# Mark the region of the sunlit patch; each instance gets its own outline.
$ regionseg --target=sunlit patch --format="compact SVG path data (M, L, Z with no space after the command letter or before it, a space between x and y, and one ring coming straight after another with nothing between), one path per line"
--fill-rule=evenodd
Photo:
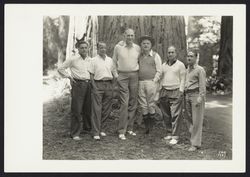
M215 100L213 101L206 102L205 106L206 104L206 108L226 108L232 106L232 103L223 104L218 101Z

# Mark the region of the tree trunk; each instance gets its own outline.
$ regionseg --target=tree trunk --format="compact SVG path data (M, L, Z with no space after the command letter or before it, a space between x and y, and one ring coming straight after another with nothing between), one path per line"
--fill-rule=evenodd
M64 61L66 57L67 38L68 37L69 25L69 16L59 16L58 21L58 38L57 42L58 56L58 65L61 65Z
M138 40L140 36L144 35L148 35L152 36L155 40L155 45L153 49L158 52L163 61L167 59L167 49L170 45L174 45L178 51L178 58L185 63L186 61L185 57L186 53L186 44L185 25L184 16L98 16L99 27L98 36L99 41L103 41L107 43L107 54L112 57L114 47L119 41L123 40L123 34L126 28L131 28L135 30L135 43L138 44Z
M222 16L221 27L221 37L220 48L218 68L218 76L220 76L228 78L232 78L232 73L233 51L232 52L233 43L232 45L233 39L233 17L231 16Z

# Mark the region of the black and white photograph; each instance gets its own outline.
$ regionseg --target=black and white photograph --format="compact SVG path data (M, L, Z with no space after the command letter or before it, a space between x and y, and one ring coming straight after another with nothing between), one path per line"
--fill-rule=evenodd
M108 5L109 10L97 5L81 5L77 6L55 5L48 5L39 7L37 12L32 11L36 16L30 17L30 22L36 21L39 34L34 45L25 56L31 56L35 51L39 52L24 69L25 74L32 76L28 79L30 95L26 102L34 106L33 110L25 110L34 115L38 112L37 117L31 116L26 119L25 135L30 135L30 139L26 136L27 141L38 142L25 145L30 147L24 153L31 152L34 156L26 161L34 162L34 169L44 171L58 171L76 172L97 170L95 171L120 171L116 166L121 167L121 171L133 171L139 170L163 172L172 171L224 171L215 165L224 164L228 171L236 169L244 170L245 130L245 119L243 91L245 74L241 67L245 61L244 50L244 30L245 21L241 22L237 20L245 16L245 6L214 6L215 12L210 6L170 5L133 5ZM9 11L9 28L13 27L14 16L10 16L17 7L7 7ZM6 155L7 159L8 169L12 169L10 162L17 158L12 155ZM14 123L9 120L5 122L9 131L18 125L10 127ZM23 27L22 31L28 29L32 41L32 27ZM78 164L71 169L69 165L64 169L61 164ZM8 47L13 40L9 32ZM39 150L30 151L32 144ZM44 167L35 168L39 161ZM35 74L31 75L28 70L34 66L32 70ZM38 97L37 103L33 102L36 93ZM15 141L11 140L7 144L16 145ZM96 169L94 163L100 164L100 168ZM196 169L192 163L203 167ZM7 83L10 87L13 75ZM183 162L192 164L185 167ZM30 169L23 163L24 169ZM13 167L14 171L22 168ZM12 113L8 116L14 115L19 113ZM27 5L27 14L30 9ZM120 10L127 9L125 13ZM235 60L240 61L235 65ZM12 65L10 60L7 65ZM30 80L35 80L34 85ZM171 167L166 169L171 162ZM32 130L26 130L29 126ZM15 150L11 148L9 153ZM8 96L13 92L9 91Z

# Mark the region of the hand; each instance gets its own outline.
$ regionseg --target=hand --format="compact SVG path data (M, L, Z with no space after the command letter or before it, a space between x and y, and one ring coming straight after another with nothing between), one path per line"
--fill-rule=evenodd
M71 83L76 83L76 82L73 77L70 76L68 77Z
M197 104L201 104L202 100L202 97L200 95L197 99Z

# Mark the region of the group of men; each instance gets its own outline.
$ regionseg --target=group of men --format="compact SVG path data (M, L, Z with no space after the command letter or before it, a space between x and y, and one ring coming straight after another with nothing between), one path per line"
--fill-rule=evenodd
M134 30L128 28L124 34L125 40L120 42L115 46L112 59L106 55L106 43L98 41L97 48L98 55L93 58L89 58L87 54L89 45L86 41L77 41L76 48L78 48L79 55L65 61L58 69L59 72L62 76L70 79L72 87L71 93L72 97L71 109L73 114L71 120L71 137L75 140L81 140L80 135L82 129L92 132L93 138L97 140L106 135L105 131L107 128L105 121L108 117L111 111L114 83L117 83L119 90L119 99L121 104L119 116L118 132L120 140L126 140L126 135L136 136L133 126L136 118L136 112L139 102L145 126L145 133L149 134L153 128L156 110L156 96L159 92L159 104L166 127L166 135L164 138L169 143L173 145L178 143L182 121L183 102L184 103L189 123L189 130L191 134L189 151L195 151L201 146L202 126L204 114L205 96L206 92L205 81L206 77L204 69L196 63L197 55L194 51L189 51L187 57L187 70L183 63L177 59L177 49L173 46L168 47L167 59L162 60L158 53L151 49L155 44L154 38L146 35L139 38L139 46L134 43L135 35ZM71 72L65 71L68 67Z

